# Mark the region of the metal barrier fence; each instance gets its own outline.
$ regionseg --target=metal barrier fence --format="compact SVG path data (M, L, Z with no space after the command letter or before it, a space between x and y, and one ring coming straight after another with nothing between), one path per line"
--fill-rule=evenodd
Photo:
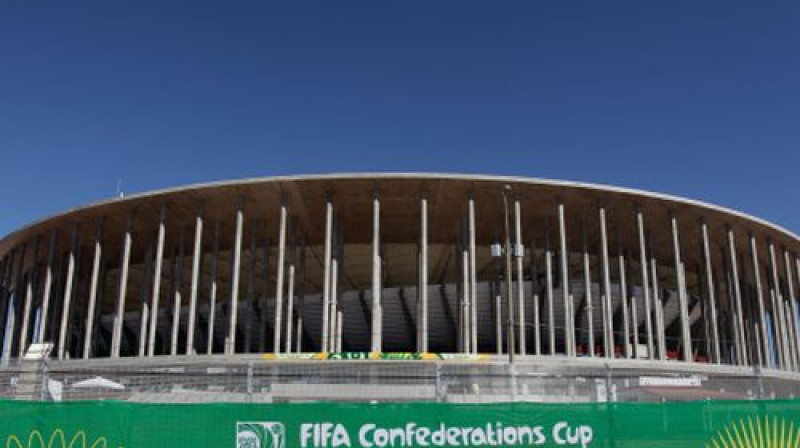
M610 363L584 363L525 361L510 364L494 360L484 362L349 360L269 361L254 357L194 357L189 358L88 361L18 361L0 370L0 398L57 401L96 399L112 399L139 402L295 402L318 401L384 402L427 401L462 403L514 401L561 402L598 402L631 401L635 402L744 399L782 399L800 396L800 376L754 369L725 369L709 366L692 369L678 368L677 362L667 367Z

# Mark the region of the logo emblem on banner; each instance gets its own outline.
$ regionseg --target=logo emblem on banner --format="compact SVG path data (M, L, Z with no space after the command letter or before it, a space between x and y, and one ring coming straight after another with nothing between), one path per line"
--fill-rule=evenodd
M236 448L286 448L285 440L286 434L286 430L283 424L279 422L237 422L236 443Z

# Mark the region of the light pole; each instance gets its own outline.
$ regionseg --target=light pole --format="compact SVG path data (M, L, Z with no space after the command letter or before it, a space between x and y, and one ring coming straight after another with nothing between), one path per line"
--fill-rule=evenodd
M508 197L512 190L511 185L505 185L503 192L504 218L505 236L504 244L506 265L505 270L506 283L507 315L507 340L508 362L511 364L514 360L514 352L515 348L514 333L513 298L513 290L511 277L512 273L510 234L508 202Z

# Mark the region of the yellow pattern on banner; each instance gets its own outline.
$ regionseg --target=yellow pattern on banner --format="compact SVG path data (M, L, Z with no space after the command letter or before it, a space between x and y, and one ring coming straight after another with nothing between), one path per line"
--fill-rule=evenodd
M66 441L67 438L61 429L56 429L51 434L48 440L47 444L45 444L44 438L40 431L36 430L32 430L28 436L27 441L27 445L24 445L16 435L11 435L6 438L5 448L107 448L107 442L105 437L101 436L96 439L87 447L87 437L84 431L78 431L72 438L68 445Z

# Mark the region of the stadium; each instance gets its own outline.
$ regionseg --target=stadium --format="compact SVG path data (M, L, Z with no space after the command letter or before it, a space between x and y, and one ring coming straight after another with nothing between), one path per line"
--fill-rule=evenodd
M0 381L0 433L8 447L160 446L315 447L350 446L799 446L794 430L800 419L795 399L800 379L798 311L795 292L800 274L800 239L789 231L744 213L684 198L602 185L517 177L429 174L339 174L277 177L209 183L120 197L57 214L17 230L0 241L0 295L3 317Z
M31 344L48 346L48 371L68 379L91 372L127 376L126 400L231 400L265 389L261 401L286 401L322 398L349 400L410 400L447 397L459 401L495 401L509 397L539 401L594 401L620 395L640 401L705 397L793 396L800 367L795 286L800 274L800 242L794 233L744 213L673 196L592 184L511 177L423 174L346 174L262 178L197 185L116 198L65 212L34 223L0 240L2 266L3 364L18 370ZM6 396L45 394L38 375L26 389L19 380L5 384ZM244 372L236 378L215 385L214 372ZM176 374L195 395L173 393ZM244 384L245 378L282 383L281 387Z

